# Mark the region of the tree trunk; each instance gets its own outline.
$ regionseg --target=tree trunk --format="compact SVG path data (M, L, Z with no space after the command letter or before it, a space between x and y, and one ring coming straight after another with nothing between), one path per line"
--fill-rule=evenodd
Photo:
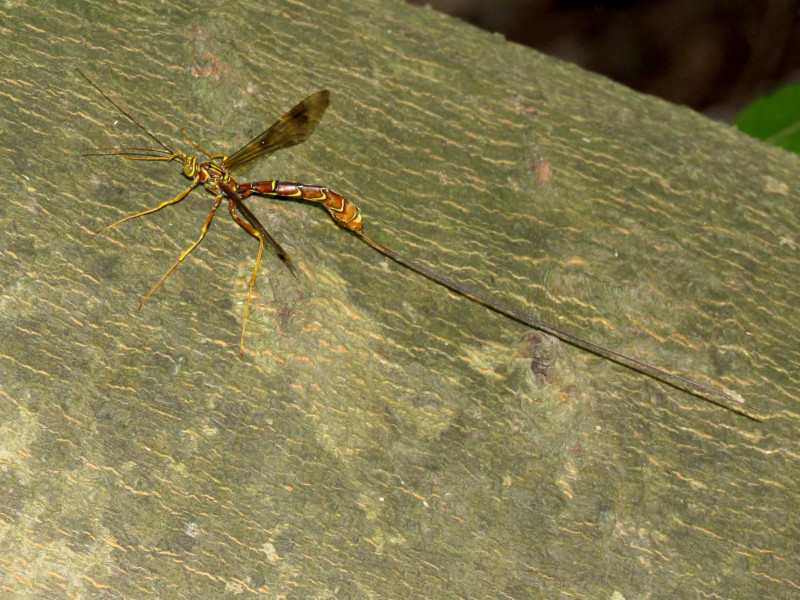
M682 108L668 105L433 12L386 1L74 4L33 1L0 6L2 169L0 370L2 565L0 588L21 597L126 598L673 598L789 598L798 593L798 361L798 159ZM312 138L251 168L238 181L277 178L329 186L361 207L368 236L413 260L553 325L742 398L762 412L742 414L537 332L454 294L385 258L333 223L321 207L252 197L247 204L295 260L297 277L265 253L240 361L239 330L257 243L220 209L204 242L165 280L137 313L138 302L199 234L214 197L199 189L179 203L94 236L91 231L170 199L190 184L175 164L85 155L88 148L156 144L79 76L78 66L168 146L194 153L180 129L208 153L232 153L312 91L331 89L331 105Z

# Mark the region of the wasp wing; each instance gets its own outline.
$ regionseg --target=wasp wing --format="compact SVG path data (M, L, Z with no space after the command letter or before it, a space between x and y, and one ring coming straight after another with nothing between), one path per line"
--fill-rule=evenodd
M295 106L270 127L221 163L230 172L254 160L268 156L276 151L305 141L313 132L321 118L329 103L329 90L322 90L308 97Z

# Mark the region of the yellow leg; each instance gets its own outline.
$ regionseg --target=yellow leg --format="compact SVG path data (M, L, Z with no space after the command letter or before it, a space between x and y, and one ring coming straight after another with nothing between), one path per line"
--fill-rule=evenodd
M199 184L199 180L196 178L188 188L172 199L162 203L156 207L136 214L130 215L95 232L95 236L122 223L129 220L156 212L169 205L177 203L181 200Z
M249 285L249 290L243 322L240 340L240 358L243 358L244 346L244 335L254 286L259 269L264 247L264 238L260 233L247 222L240 218L236 211L236 202L230 199L229 208L232 217L239 225L259 241L259 248L255 264Z
M138 308L139 311L145 302L166 278L178 265L183 260L191 253L204 238L217 209L222 201L222 196L220 195L216 197L215 202L211 210L201 231L200 237L185 251L184 251L157 283L143 299Z

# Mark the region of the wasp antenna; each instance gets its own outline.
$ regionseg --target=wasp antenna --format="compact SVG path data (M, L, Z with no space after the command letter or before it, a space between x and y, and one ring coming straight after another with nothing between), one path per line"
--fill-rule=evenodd
M96 83L90 78L79 68L77 68L78 73L84 78L107 100L119 111L136 125L148 136L159 144L163 148L171 154L176 154L175 150L162 141L153 133L149 130L129 112L123 108L114 100Z

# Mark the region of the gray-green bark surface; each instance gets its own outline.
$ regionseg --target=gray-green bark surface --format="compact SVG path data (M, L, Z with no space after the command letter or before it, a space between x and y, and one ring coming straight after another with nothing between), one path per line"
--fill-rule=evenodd
M0 6L0 167L5 176L0 207L0 584L3 597L56 598L664 598L791 598L800 595L798 333L800 160L682 108L663 103L426 10L386 1L63 3L30 0ZM90 231L174 196L188 183L176 165L81 156L86 147L153 145L75 73L86 70L158 134L188 152L180 127L209 152L231 152L316 89L330 88L333 103L312 139L253 168L245 179L275 177L327 185L359 203L370 235L389 247L544 320L740 396L763 410L760 423L565 344L551 345L552 366L542 365L540 336L397 266L336 226L319 207L255 199L248 204L294 258L299 278L265 255L247 336L245 361L238 359L238 332L256 245L221 209L208 237L137 312L139 300L198 234L213 197L199 190L178 205L94 237Z

